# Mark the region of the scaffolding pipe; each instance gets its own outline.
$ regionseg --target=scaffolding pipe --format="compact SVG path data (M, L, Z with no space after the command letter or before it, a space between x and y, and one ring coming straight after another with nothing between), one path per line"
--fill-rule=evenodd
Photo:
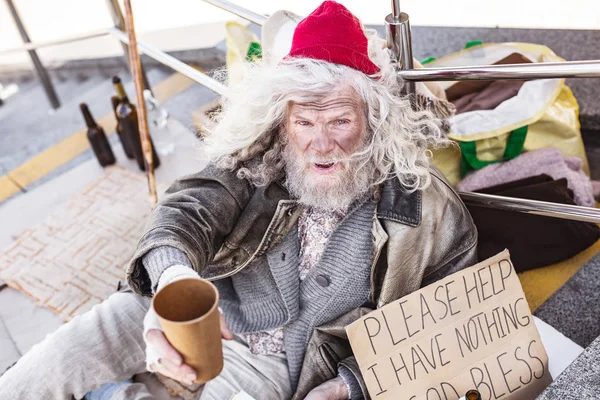
M399 21L401 12L400 4L400 0L392 0L392 20L395 21Z
M27 43L22 46L8 49L0 50L0 55L32 50L52 46L64 44L77 41L85 40L97 37L100 37L108 34L108 29L102 29L104 30L95 31L90 33L82 34L75 35L53 40L38 42L33 42Z
M267 17L261 14L255 13L238 5L225 0L202 0L205 2L213 5L222 9L230 12L258 25L262 26L265 21Z
M226 95L227 87L209 76L204 74L190 66L173 57L158 49L138 41L137 43L139 52L147 55L148 56L182 74L213 91L220 95ZM126 33L116 28L111 28L108 32L124 43L129 44L128 37Z
M412 69L398 71L399 75L407 81L478 80L513 79L540 79L570 77L600 77L600 61L576 61L574 62L484 66L474 67ZM596 223L600 223L600 209L540 201L468 192L459 192L460 197L467 204L543 216ZM226 97L227 88L211 78L201 73L161 51L138 42L138 46L141 51L158 61L178 71L199 83ZM265 21L265 17L228 2L220 0L203 0L214 5L260 25ZM124 42L126 38L123 32L116 30L110 32ZM399 11L399 2L393 2L394 12Z
M29 55L39 78L45 91L47 97L53 109L58 109L60 106L60 102L48 73L41 61L35 50L28 50ZM29 36L16 8L15 7L12 0L5 0L17 28L24 43L26 45L31 42Z
M505 210L564 219L588 222L600 224L600 209L564 204L533 200L508 197L486 194L467 192L458 192L461 198L465 204Z
M112 19L113 19L114 27L118 29L123 32L126 30L125 19L123 14L118 0L106 0L107 7ZM130 54L128 45L124 42L120 41L123 49L125 61L130 71L133 71L133 67L130 63ZM149 83L146 72L144 68L143 64L141 64L141 70L142 78L144 89L152 91L152 89Z
M475 80L522 79L528 80L537 79L566 78L581 78L600 77L600 60L591 60L589 61L573 61L558 63L542 63L498 65L416 69L410 68L398 71L399 75L406 81L440 81ZM267 18L263 15L258 14L225 0L202 0L208 3L235 14L261 26ZM402 14L400 8L399 0L392 0L393 14L387 18L386 24L393 22L394 16L398 12L398 19L402 21ZM409 30L401 33L398 25L391 34L391 38L404 36L409 37ZM398 42L397 50L393 53L400 55L402 51L402 42ZM405 20L408 22L408 15ZM408 43L404 45L408 48Z
M446 67L440 68L427 68L397 71L401 78L408 81L445 81L513 79L526 80L560 78L600 78L600 60L590 60L588 61L577 61L542 63L512 64L481 66Z
M136 95L137 111L139 134L142 147L144 165L148 183L151 206L153 209L157 203L157 192L155 176L152 145L148 125L146 104L143 93L144 87L140 57L138 50L134 19L131 4L131 0L124 0L125 16L125 26L130 44L128 53L130 66L135 88Z
M395 60L398 64L399 71L409 71L413 69L412 41L409 17L406 13L401 12L396 20L393 13L385 17L386 33L387 42ZM415 82L406 79L403 90L406 94L413 95L417 92Z
M464 202L468 204L520 212L558 218L591 222L596 223L600 223L600 209L568 205L556 203L546 202L467 192L461 192L460 195ZM170 67L202 85L210 89L223 96L227 96L227 88L215 80L167 54L159 50L138 41L138 47L139 51ZM116 28L110 31L114 36L123 41L127 41L127 35Z

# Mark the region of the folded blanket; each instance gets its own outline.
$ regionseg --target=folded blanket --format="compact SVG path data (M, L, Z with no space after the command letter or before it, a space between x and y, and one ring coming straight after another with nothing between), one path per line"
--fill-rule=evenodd
M594 244L600 237L600 228L592 223L528 214L473 205L467 205L479 233L477 250L479 259L485 259L505 249L509 249L515 270L519 272L560 262L572 257ZM495 195L573 205L573 193L567 186L566 178L554 180L549 175L539 175L483 189L477 192Z
M468 174L456 187L461 191L474 191L508 182L542 174L547 174L554 179L567 178L568 186L573 192L575 203L581 206L593 207L595 203L590 178L582 171L583 161L577 157L571 156L565 157L557 148L545 148L525 153L513 159L505 162L493 164Z
M516 96L525 82L521 80L500 80L494 82L482 90L467 94L453 101L453 102L456 107L456 114L480 110L493 110L504 101Z

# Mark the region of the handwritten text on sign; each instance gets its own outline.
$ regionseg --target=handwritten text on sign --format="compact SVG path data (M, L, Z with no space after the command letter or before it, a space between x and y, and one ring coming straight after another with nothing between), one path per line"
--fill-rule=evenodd
M370 313L347 327L350 342L370 394L375 399L446 400L457 399L470 389L480 390L483 399L521 399L534 398L552 381L547 366L547 358L518 278L511 263L507 250L496 256L441 280Z

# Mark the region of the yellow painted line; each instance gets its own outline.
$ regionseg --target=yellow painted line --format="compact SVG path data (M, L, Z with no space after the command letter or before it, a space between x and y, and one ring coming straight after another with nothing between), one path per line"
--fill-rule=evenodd
M587 249L573 257L560 263L554 264L550 266L523 272L519 276L524 292L532 312L538 308L586 263L596 254L600 251L600 240Z
M90 146L86 136L86 129L82 128L69 137L56 144L35 156L23 164L9 172L8 175L18 184L22 187L26 187L63 165L78 155L86 151ZM98 124L103 127L107 135L112 135L116 123L113 113L96 120ZM0 201L4 199L0 198Z
M8 198L9 197L19 192L20 192L20 188L7 176L5 175L0 177L0 199Z
M90 148L86 135L86 128L82 128L69 137L40 153L0 178L0 202L20 191L19 186L25 188ZM175 73L170 76L152 88L155 96L161 104L174 95L183 91L196 83L179 73ZM116 123L113 112L101 117L96 122L111 136L114 132Z
M183 91L188 88L197 83L191 79L185 76L180 73L174 73L166 79L154 87L152 88L154 96L161 104L173 96ZM195 66L192 66L196 69L202 72L206 73L207 72Z

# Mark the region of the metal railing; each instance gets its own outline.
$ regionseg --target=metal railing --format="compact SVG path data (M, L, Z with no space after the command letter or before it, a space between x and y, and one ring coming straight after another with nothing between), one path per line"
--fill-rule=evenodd
M108 29L104 29L96 31L83 34L74 35L48 41L34 42L30 42L23 45L23 46L0 50L0 55L2 55L19 52L33 50L41 48L69 43L82 40L85 40L97 37L108 35L109 31Z
M60 103L51 81L49 74L43 65L35 49L22 49L28 52L37 74L40 81L41 82L47 97L53 109L56 109L60 107ZM17 28L24 44L26 46L30 44L30 39L26 29L15 6L14 5L12 0L6 0L7 6Z
M467 67L441 68L431 68L413 69L412 58L412 47L410 27L408 15L400 11L400 0L392 0L392 13L386 17L388 44L398 63L399 69L398 74L406 81L409 95L415 92L414 81L471 80L521 79L527 80L570 77L574 78L593 77L600 77L600 60L588 61L579 61L563 63L535 63L520 65L479 66ZM466 192L458 193L465 203L473 205L565 219L589 222L600 223L600 209L540 201ZM227 1L221 0L202 0L257 24L262 25L266 18Z
M600 60L557 63L533 63L529 64L413 69L412 62L412 48L408 15L401 12L399 0L392 0L392 13L386 17L388 44L397 60L399 69L398 74L406 81L409 94L414 93L414 81L442 81L510 79L523 79L527 80L569 77L573 78L600 77ZM461 192L460 197L468 204L572 220L600 223L600 209L475 193ZM154 47L138 41L139 51L223 96L227 96L227 87L214 79ZM115 27L107 30L41 43L27 43L21 48L2 51L0 55L15 51L32 51L36 48L69 42L109 34L116 38L124 44L124 50L127 51L128 38L123 30L122 15L116 0L106 0L115 21ZM225 0L202 0L259 25L263 24L268 17L258 14Z
M255 13L236 4L230 2L226 0L202 0L205 2L215 6L229 12L234 14L258 25L262 25L266 21L267 17L261 14Z
M518 79L581 78L600 77L600 60L582 61L573 61L562 63L536 63L509 65L499 65L413 69L409 19L407 14L400 12L400 0L392 0L392 8L393 12L386 17L388 44L395 56L399 61L399 76L406 80L409 87L408 92L413 93L412 82L421 81L449 81L474 80ZM140 47L145 47L145 54L186 75L220 94L224 94L225 88L214 80L208 80L200 73L192 68L186 68L184 64L160 51L142 43ZM23 46L4 50L0 50L0 55L23 51L33 52L38 48L62 44L111 34L123 42L113 28L44 42L31 43L27 41ZM213 5L259 25L263 24L267 17L251 11L231 2L224 0L202 0L207 3ZM116 28L122 32L124 28L121 24L122 16L115 0L106 0L114 20ZM39 75L48 75L40 61L36 68ZM47 91L54 91L48 78L43 84ZM17 24L23 26L19 19ZM158 56L153 57L151 53Z
M595 78L600 77L600 60L578 61L573 61L561 63L538 63L478 66L413 69L412 45L409 21L408 15L400 11L400 0L392 0L392 14L388 15L385 20L388 31L388 45L398 60L406 59L400 62L398 74L407 81L449 81L472 80L522 79L527 80L558 78ZM263 25L268 17L253 12L238 5L225 0L202 0L205 2L220 8L256 24Z
M186 64L181 61L154 47L138 41L138 51L171 68L176 71L181 73L189 78L221 95L226 96L228 88L216 80ZM127 44L129 43L127 34L121 30L116 28L109 29L110 34L122 42Z
M595 223L600 223L600 209L595 208L532 200L469 192L458 192L461 198L465 204L505 210L564 219Z
M558 78L600 78L600 60L593 60L591 61L577 61L545 63L511 64L483 66L473 66L438 68L427 68L408 70L401 70L398 72L399 76L408 81L447 81L470 80L486 80L511 79L528 80Z
M60 108L60 102L57 95L47 70L37 54L36 49L70 43L77 41L85 40L108 35L112 29L104 29L83 34L69 36L53 40L37 42L34 43L30 41L28 33L12 0L6 0L9 11L24 43L22 46L0 50L0 56L13 53L27 51L30 57L48 99L53 109ZM117 0L106 0L110 12L116 27L120 29L124 29L124 22L121 10ZM125 61L128 63L128 48L124 44ZM149 88L148 80L143 70L143 78L146 88Z

